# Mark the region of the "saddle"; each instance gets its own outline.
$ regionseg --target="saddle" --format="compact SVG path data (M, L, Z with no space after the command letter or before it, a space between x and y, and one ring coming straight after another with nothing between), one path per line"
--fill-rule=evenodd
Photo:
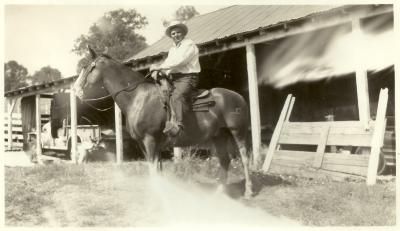
M209 90L203 89L199 89L193 93L192 98L192 103L191 107L192 111L208 111L211 106L212 108L215 104L215 101L212 96Z
M191 101L191 108L190 106L191 111L209 111L209 108L214 106L215 105L215 101L212 96L210 91L205 89L198 89L192 92ZM169 113L171 111L171 107L169 98L173 90L172 84L171 84L167 77L161 78L155 81L155 83L158 87L161 97L162 95L164 105Z

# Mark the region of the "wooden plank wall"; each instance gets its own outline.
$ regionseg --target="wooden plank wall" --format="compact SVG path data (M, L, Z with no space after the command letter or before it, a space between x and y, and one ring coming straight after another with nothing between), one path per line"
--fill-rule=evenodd
M364 125L358 121L345 121L341 122L309 122L305 123L289 122L285 123L278 142L280 149L274 151L271 167L271 171L277 170L283 167L302 167L327 170L363 176L367 174L369 155L356 154L344 152L332 153L329 152L329 146L358 147L369 147L371 143L371 138L373 133L373 129L365 130ZM295 144L297 149L302 146L307 145L311 151L306 151L290 150L290 145Z
M5 150L21 150L23 147L23 140L22 125L21 114L19 113L13 113L12 116L12 138L13 142L12 147L8 147L8 122L9 120L8 115L5 115L4 126L4 134L5 134L4 138ZM50 120L50 115L48 114L41 115L42 126Z
M274 132L275 137L271 142L263 167L264 171L274 171L278 172L285 168L311 168L315 170L319 170L337 172L367 177L367 183L370 185L375 184L378 167L379 157L383 144L386 124L386 110L388 89L381 89L377 114L379 115L375 121L370 121L366 126L365 121L335 121L313 122L291 122L282 118L290 118L290 111L287 106L292 97L289 95L281 113L280 120Z

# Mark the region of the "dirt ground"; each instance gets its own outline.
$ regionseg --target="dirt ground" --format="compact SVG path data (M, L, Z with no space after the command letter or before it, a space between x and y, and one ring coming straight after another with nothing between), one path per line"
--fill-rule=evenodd
M4 166L10 166L8 167L18 166L22 166L20 167L27 166L31 166L35 165L30 161L30 156L29 158L28 154L23 151L7 151L9 152L4 152Z
M223 193L218 191L216 181L218 174L217 162L213 160L200 160L192 159L176 164L170 162L166 163L163 176L152 176L148 174L147 164L143 162L128 162L121 165L103 163L83 165L61 164L27 167L6 167L5 175L6 191L6 226L99 227L218 227L258 227L281 226L377 226L383 225L390 226L395 224L395 188L394 177L380 182L372 187L367 187L363 181L356 180L336 181L324 177L308 175L300 177L296 175L252 173L255 196L249 200L243 199L244 183L239 161L233 161L229 174L229 184Z

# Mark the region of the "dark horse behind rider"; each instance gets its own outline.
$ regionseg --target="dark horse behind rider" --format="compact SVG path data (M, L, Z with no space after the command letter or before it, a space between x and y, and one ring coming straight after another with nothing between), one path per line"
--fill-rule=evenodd
M132 138L138 142L147 159L152 165L155 170L161 164L160 151L168 142L169 138L163 132L167 118L167 114L161 99L161 94L156 84L147 80L139 73L132 70L128 67L106 55L97 55L93 50L89 48L92 59L92 63L82 71L74 86L74 90L79 98L83 99L89 97L89 91L104 87L109 93L120 108L126 119L126 127ZM215 149L215 153L219 160L222 169L220 178L222 185L226 185L229 165L233 155L232 150L240 153L244 171L245 181L245 197L252 196L252 184L249 174L249 159L246 146L246 137L248 126L248 106L243 97L237 93L227 89L219 88L214 88L209 91L216 104L205 111L189 112L185 115L184 123L187 133L180 139L175 142L174 146L181 147L211 143Z

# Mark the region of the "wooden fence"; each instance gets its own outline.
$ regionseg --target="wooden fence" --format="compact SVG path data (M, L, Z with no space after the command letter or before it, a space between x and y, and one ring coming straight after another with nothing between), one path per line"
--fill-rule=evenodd
M8 132L9 120L8 113L6 113L4 123L4 132L5 136L4 140L5 146L5 150L21 150L23 147L23 138L22 125L21 114L19 113L14 113L12 114L12 118L11 125L12 123L11 132L12 136L11 134L12 144L10 148L9 145L8 138L9 140ZM50 120L50 115L48 114L45 114L41 115L41 122L43 126L46 123Z
M383 145L386 121L385 117L387 101L387 89L381 91L378 107L377 120L369 122L368 127L359 121L339 121L317 122L290 122L289 119L294 104L295 98L290 95L287 98L279 119L273 134L263 167L263 171L279 171L283 168L289 169L294 168L303 167L363 176L367 176L367 183L372 184L375 182L379 159L380 150Z

